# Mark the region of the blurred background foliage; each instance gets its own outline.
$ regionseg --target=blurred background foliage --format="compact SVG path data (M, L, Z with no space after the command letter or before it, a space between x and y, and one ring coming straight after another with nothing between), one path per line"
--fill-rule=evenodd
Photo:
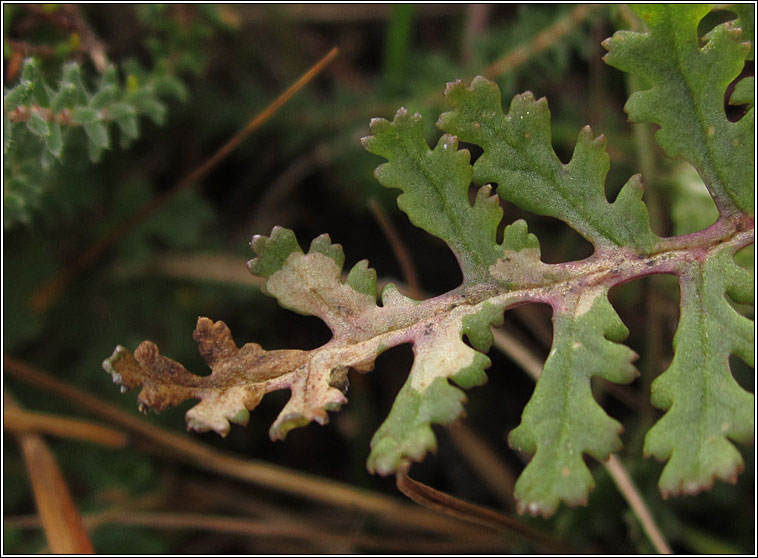
M499 82L505 102L526 89L549 99L556 152L566 161L583 124L607 136L612 165L607 184L609 199L632 173L642 172L656 233L678 234L715 221L712 203L691 167L663 160L647 127L632 128L621 109L632 84L602 62L601 40L631 23L623 7L568 5L392 5L350 4L124 5L4 4L4 129L3 354L96 396L105 404L139 417L133 393L121 395L100 365L118 343L133 348L145 338L197 373L207 373L190 334L199 315L227 321L239 345L254 340L267 348L315 348L330 337L321 321L282 310L247 278L248 240L278 224L293 229L304 244L325 231L345 248L347 267L366 257L383 279L407 280L381 222L387 221L406 245L424 290L435 295L457 286L461 274L446 246L411 226L394 204L395 192L382 189L371 173L382 160L361 150L371 117L391 118L400 105L423 114L430 143L440 136L433 123L446 106L442 94L446 82L482 74ZM146 526L128 520L144 512L219 514L298 521L323 533L379 534L413 554L436 536L382 528L382 518L324 505L218 475L140 449L137 444L115 449L51 436L49 442L98 553L268 553L398 551L398 547L365 547L351 539L257 536L214 529ZM614 289L614 303L631 331L630 344L639 354L642 377L634 384L598 392L607 410L626 425L622 458L674 549L681 552L750 552L754 539L753 456L743 448L748 470L735 485L718 484L707 494L663 502L654 486L662 465L640 458L642 436L659 414L648 402L650 381L666 367L677 317L677 284L667 278L650 278ZM284 466L393 496L398 494L391 479L372 477L364 470L370 437L385 417L411 363L409 348L384 353L369 376L351 375L350 403L324 427L313 425L292 432L285 443L270 443L267 433L287 394L267 395L246 428L236 427L225 441L212 434L190 436L213 449ZM497 459L502 470L517 476L524 459L507 448L504 435L517 424L533 384L508 357L493 350L489 386L470 390L466 423L486 453L465 450L458 437L438 428L439 453L413 468L413 477L467 500L512 514L514 504L493 491L477 464L484 454ZM627 553L652 551L638 524L602 467L594 467L598 485L586 509L563 509L551 520L524 520L561 538L577 552ZM29 553L50 549L38 524L26 467L14 436L4 436L4 553ZM201 181L176 193L171 189L335 45L341 50L335 61ZM546 262L564 261L589 256L590 246L561 223L504 205L506 223L523 216L541 241ZM71 402L6 370L4 387L26 410L94 419ZM507 312L505 328L538 357L546 356L550 342L550 316L544 307L526 307ZM104 254L71 275L60 290L45 294L43 286L65 273L86 249L164 195L165 203L128 228ZM188 405L143 419L169 432L181 433ZM489 550L497 552L532 552L539 546L502 537ZM735 361L735 376L753 391L753 372Z

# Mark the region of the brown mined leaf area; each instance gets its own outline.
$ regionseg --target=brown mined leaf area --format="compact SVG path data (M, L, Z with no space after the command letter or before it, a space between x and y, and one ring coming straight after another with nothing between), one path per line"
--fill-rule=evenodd
M150 341L143 341L132 354L121 348L107 361L114 376L114 381L129 389L143 385L139 398L140 408L159 411L192 398L202 399L211 396L220 397L225 390L235 387L259 388L261 392L257 400L267 391L264 386L256 386L291 372L305 363L308 352L299 350L285 350L265 351L258 344L249 343L238 349L226 324L222 321L214 322L208 318L200 317L193 336L198 344L199 351L213 371L209 376L199 376L191 373L181 364L160 354L158 347Z
M298 368L305 363L309 351L295 350L282 350L266 351L255 343L248 343L238 350L226 323L222 321L214 322L210 319L200 317L192 336L198 344L199 351L213 371L210 377L200 377L201 380L212 379L215 386L219 382L233 384L262 382L276 378Z

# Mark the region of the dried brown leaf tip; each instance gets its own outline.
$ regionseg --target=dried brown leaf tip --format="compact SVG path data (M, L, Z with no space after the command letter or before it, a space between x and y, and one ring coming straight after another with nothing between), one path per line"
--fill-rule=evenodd
M292 375L306 364L308 352L299 350L284 350L266 351L253 342L237 348L227 324L200 317L193 335L198 345L199 351L213 372L207 376L198 376L188 371L180 364L160 354L156 345L149 341L142 342L132 354L122 346L118 346L111 357L103 362L103 366L112 375L114 382L121 385L124 390L142 386L138 399L141 410L153 409L159 411L189 399L201 399L200 403L187 412L187 427L199 431L213 430L224 436L230 430L230 422L246 425L250 411L257 406L265 393L289 387L294 393L299 383ZM300 414L291 410L289 420L295 419Z

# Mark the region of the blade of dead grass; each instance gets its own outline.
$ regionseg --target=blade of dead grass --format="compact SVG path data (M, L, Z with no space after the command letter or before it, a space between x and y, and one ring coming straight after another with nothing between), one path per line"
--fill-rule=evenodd
M445 430L461 455L463 455L487 487L508 510L515 510L515 500L513 494L515 483L514 475L510 469L485 441L469 426L463 421L459 421L448 426Z
M55 554L90 554L94 552L80 515L75 505L65 480L51 451L42 437L36 434L18 432L16 436L20 446L33 490L35 502L50 551ZM18 409L18 405L5 391L4 396L4 409Z
M3 411L4 428L22 434L32 434L51 435L59 437L77 439L91 442L111 448L118 448L126 446L129 440L128 436L120 431L88 421L79 419L74 419L60 415L27 411L18 407L6 406Z
M202 179L235 149L253 132L274 115L281 107L324 69L339 54L336 46L325 56L305 73L267 107L253 118L212 155L168 190L150 201L124 222L89 246L59 274L54 276L38 288L33 295L30 303L33 310L43 312L58 298L69 283L103 255L117 242L135 227L144 221L178 193Z
M125 512L120 509L84 514L84 521L90 529L104 525L114 525L161 529L202 531L253 536L257 539L287 539L306 542L311 546L330 548L357 548L369 550L397 552L400 556L408 553L433 554L467 554L473 552L501 551L504 543L498 538L475 538L443 541L420 538L393 537L355 533L339 533L305 527L297 523L292 524L276 520L254 519L227 515L159 512ZM5 525L17 528L39 528L41 519L37 516L6 517Z
M408 475L407 470L400 470L396 475L396 484L398 489L410 499L425 507L436 509L451 516L492 528L498 531L504 529L511 533L518 535L541 546L554 552L565 553L571 549L562 542L543 532L531 527L517 518L497 512L488 508L470 503L440 491L413 479Z

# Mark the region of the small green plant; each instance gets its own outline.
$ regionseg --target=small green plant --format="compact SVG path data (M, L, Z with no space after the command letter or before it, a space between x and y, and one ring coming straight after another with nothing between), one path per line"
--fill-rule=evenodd
M72 157L63 151L66 146L84 140L91 162L99 162L105 149L111 148L113 124L119 129L121 147L125 148L140 135L139 121L145 115L159 125L165 123L167 107L161 98L171 96L184 101L187 94L184 84L164 66L148 73L133 60L123 65L123 80L115 65L108 66L99 77L97 85L91 91L84 83L81 65L76 62L68 62L62 69L60 78L56 86L49 86L41 73L38 59L29 58L24 63L19 83L4 95L4 144L5 167L4 212L6 227L21 221L28 222L39 197L45 194L40 182L49 182L44 171Z
M226 324L200 317L193 337L213 373L195 376L146 340L132 353L120 345L103 366L123 388L141 387L139 407L160 410L193 398L201 401L186 413L188 428L227 434L231 423L243 424L267 392L289 388L291 396L269 431L274 440L312 421L327 423L328 413L346 404L347 371L369 372L380 352L401 344L413 344L414 364L389 414L372 439L368 469L386 476L405 469L437 446L431 425L452 423L462 415L466 389L485 383L492 337L490 327L499 323L506 309L528 303L547 303L553 310L553 343L541 376L517 428L509 436L510 447L532 456L514 488L520 511L548 517L562 502L573 506L585 502L594 482L583 455L603 460L621 448L620 426L593 398L590 381L595 376L621 384L634 380L636 352L621 343L629 333L607 297L611 287L652 274L672 274L681 288L680 318L674 341L674 360L652 385L652 403L666 413L647 433L643 453L667 462L658 484L663 495L693 494L710 487L715 479L734 481L744 462L732 442L750 443L754 433L753 396L734 381L728 360L733 354L753 366L754 326L735 306L753 304L754 274L734 262L735 253L754 243L754 119L751 78L738 81L729 101L746 109L734 122L724 111L726 93L752 55L752 13L740 7L739 20L721 23L700 38L697 28L711 8L690 5L634 7L649 29L645 32L620 31L605 42L608 64L639 77L646 86L631 96L625 108L632 121L658 124L656 139L669 157L687 160L698 171L719 211L716 223L692 234L662 238L651 230L640 175L631 176L611 204L607 199L605 181L610 166L604 139L582 128L569 163L563 163L553 150L547 101L526 93L514 97L507 113L502 109L499 87L485 78L448 84L446 96L454 110L441 115L438 125L445 133L432 150L425 141L421 117L400 108L393 121L374 119L365 149L388 160L374 174L384 186L402 190L397 203L415 225L446 242L456 257L464 278L459 288L422 302L405 296L392 283L383 289L378 305L376 273L364 259L342 276L344 257L341 247L322 234L303 252L292 231L277 226L270 235L253 237L250 271L265 280L263 290L287 309L321 318L333 332L330 342L313 350L266 350L252 342L238 348ZM595 247L590 258L551 265L541 261L539 242L521 219L508 224L499 236L503 202L566 222ZM484 150L472 166L469 150L458 148L459 139ZM471 183L479 186L472 204L468 196Z

